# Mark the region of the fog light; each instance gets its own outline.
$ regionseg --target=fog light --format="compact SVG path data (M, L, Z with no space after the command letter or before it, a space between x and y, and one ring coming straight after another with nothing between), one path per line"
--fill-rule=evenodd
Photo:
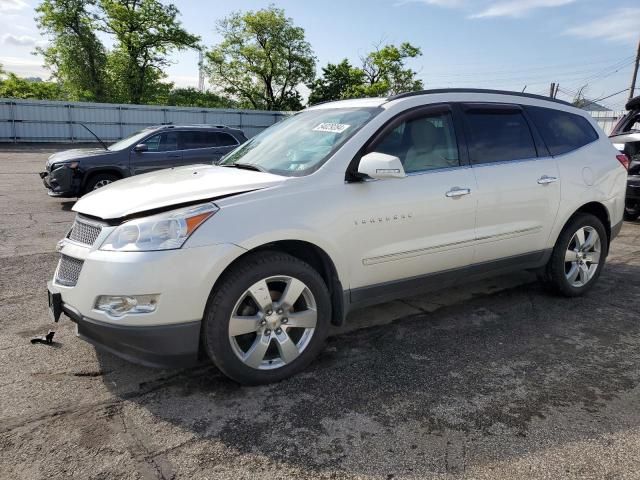
M152 313L156 310L158 295L123 295L121 296L107 295L97 297L94 308L115 317L119 317L128 314Z

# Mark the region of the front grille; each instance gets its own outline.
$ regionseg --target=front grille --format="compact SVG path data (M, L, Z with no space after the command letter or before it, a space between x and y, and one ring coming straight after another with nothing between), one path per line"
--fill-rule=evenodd
M69 239L76 242L92 246L95 242L100 234L102 229L100 225L85 223L78 219L76 219L68 236Z
M78 259L64 255L62 255L56 272L55 282L64 286L75 286L77 282L84 262Z

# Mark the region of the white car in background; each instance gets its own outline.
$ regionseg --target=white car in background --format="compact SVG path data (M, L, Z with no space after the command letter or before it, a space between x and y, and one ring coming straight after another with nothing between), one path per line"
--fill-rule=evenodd
M278 381L305 368L320 351L331 323L339 325L355 308L516 269L537 269L541 279L562 295L582 295L594 285L602 270L611 242L621 228L625 201L626 169L616 150L588 114L565 103L533 95L481 90L433 90L383 98L341 101L314 106L278 123L230 153L218 166L188 166L128 178L89 194L76 203L77 218L67 237L58 244L61 258L49 288L49 304L56 320L62 312L76 322L79 336L128 359L148 365L190 365L207 356L228 376L246 385Z

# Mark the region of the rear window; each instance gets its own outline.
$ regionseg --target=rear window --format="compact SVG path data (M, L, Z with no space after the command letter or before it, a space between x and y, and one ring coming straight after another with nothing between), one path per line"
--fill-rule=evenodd
M598 139L598 134L587 120L581 116L567 112L547 108L527 106L527 109L552 156L560 155L577 149Z
M492 111L472 110L465 113L468 127L468 143L470 156L473 163L478 164L525 159L537 157L537 153L532 135L526 120L521 112L516 110Z
M212 139L214 140L216 145L221 147L237 145L238 141L233 137L230 134L213 132L209 134L212 135Z

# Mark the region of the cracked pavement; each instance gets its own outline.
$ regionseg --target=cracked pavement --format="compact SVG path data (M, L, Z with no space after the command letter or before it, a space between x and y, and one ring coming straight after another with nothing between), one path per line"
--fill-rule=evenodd
M613 245L607 266L594 289L584 298L568 299L548 295L524 272L418 297L396 301L354 313L345 328L335 329L319 359L300 375L278 384L261 387L241 387L224 378L214 367L205 365L189 370L157 370L131 365L76 338L72 323L64 317L55 327L47 316L46 285L56 265L55 243L64 235L73 218L72 202L48 198L37 175L50 151L46 146L26 148L0 147L0 235L0 407L0 477L16 479L63 478L124 479L268 479L569 478L640 478L640 223L627 223ZM56 330L53 346L29 344L30 338L51 329Z

